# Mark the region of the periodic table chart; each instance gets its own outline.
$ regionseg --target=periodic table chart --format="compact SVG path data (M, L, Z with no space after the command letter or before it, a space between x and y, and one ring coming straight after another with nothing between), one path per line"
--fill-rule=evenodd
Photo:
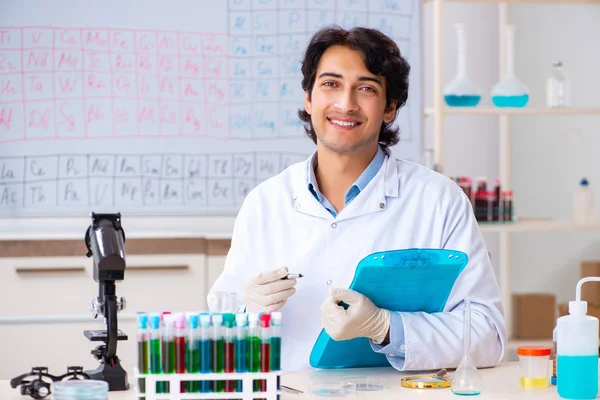
M394 39L411 65L409 100L395 122L400 128L401 143L391 150L400 157L419 162L421 150L420 4L419 0L182 0L133 2L111 0L95 3L70 0L58 0L45 4L9 0L4 3L0 23L0 216L85 215L91 211L139 214L235 214L250 189L295 163L305 160L316 148L306 136L296 112L303 107L300 65L304 50L314 32L327 25L375 27Z

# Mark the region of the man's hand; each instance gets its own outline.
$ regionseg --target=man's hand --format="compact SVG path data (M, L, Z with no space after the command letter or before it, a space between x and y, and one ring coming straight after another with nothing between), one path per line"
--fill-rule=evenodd
M323 326L328 334L335 340L346 340L358 337L365 337L369 338L376 344L381 344L388 334L390 326L390 316L388 310L378 308L365 296L355 291L339 288L331 288L330 295L321 307L321 316ZM341 301L349 305L347 310L337 304Z
M247 312L272 312L281 309L289 297L295 293L295 289L296 279L281 279L288 275L288 271L287 267L277 269L264 271L249 279L244 286L242 296Z

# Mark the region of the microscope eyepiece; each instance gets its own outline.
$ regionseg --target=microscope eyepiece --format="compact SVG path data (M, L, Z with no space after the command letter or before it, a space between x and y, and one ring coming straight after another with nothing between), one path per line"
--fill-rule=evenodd
M124 279L125 264L125 235L120 223L121 219L120 213L114 214L100 214L92 213L92 224L88 229L86 233L86 245L88 249L87 257L93 256L94 262L93 277L96 282L107 281L119 281Z

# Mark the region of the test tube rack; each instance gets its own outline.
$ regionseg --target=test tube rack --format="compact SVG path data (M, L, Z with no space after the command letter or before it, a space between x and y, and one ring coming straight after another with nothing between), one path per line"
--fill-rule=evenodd
M138 399L153 400L174 400L219 399L240 399L242 400L259 398L269 400L276 400L281 393L277 388L277 378L281 375L281 371L252 373L248 372L240 373L184 373L162 374L148 374L140 373L138 369L134 367L134 375L138 383L141 378L145 381L146 393L140 393L138 384L136 384L135 392ZM191 381L242 381L242 392L232 392L180 393L180 383ZM265 380L267 389L266 392L253 392L253 382L256 380ZM156 393L156 382L169 382L170 393Z

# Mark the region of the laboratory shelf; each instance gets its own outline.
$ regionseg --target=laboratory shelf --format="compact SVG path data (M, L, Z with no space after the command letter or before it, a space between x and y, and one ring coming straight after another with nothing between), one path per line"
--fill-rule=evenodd
M516 108L481 107L443 107L441 111L446 116L470 116L499 115L522 116L570 116L593 115L600 115L600 108L547 108L543 107L537 108L532 107ZM435 107L427 107L424 112L426 117L435 115Z
M584 231L600 231L600 223L588 224L580 224L570 221L563 221L541 220L526 220L514 222L494 223L483 222L479 223L480 229L483 232L550 232Z

